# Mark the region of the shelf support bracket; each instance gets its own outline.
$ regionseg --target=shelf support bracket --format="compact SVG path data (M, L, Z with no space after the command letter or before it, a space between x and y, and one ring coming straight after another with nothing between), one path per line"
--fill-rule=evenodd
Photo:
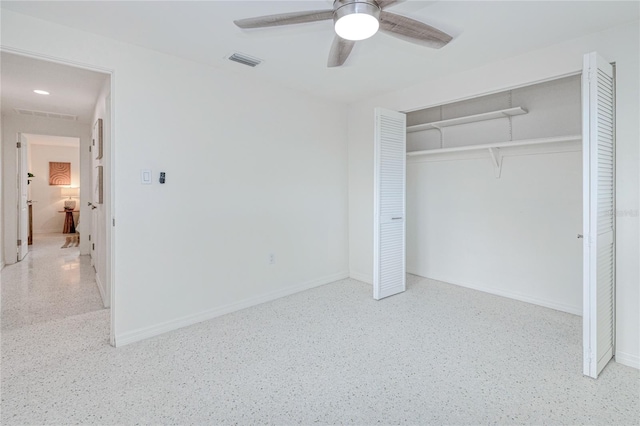
M503 157L498 148L488 148L493 164L496 178L500 178L501 176L501 171L502 167Z
M440 148L443 149L444 149L444 139L443 132L442 128L438 126L435 126L433 127L439 131L440 139Z

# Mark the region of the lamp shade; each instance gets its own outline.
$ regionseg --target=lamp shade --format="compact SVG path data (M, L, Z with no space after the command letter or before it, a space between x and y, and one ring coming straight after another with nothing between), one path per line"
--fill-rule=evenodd
M79 195L79 188L77 187L62 187L61 190L61 197L66 198L77 198Z

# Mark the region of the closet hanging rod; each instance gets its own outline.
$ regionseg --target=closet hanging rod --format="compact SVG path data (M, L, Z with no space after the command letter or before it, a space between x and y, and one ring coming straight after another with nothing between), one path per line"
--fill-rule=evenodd
M407 152L406 156L432 155L436 154L490 149L512 147L537 145L553 143L577 141L582 140L582 135L569 135L567 136L563 136L544 138L522 140L484 144L462 146L447 148L423 150L419 151Z

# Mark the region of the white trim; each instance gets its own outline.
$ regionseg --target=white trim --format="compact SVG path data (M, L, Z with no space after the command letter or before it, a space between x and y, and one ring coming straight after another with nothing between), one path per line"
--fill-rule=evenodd
M253 297L229 304L198 313L171 320L155 325L134 330L120 334L116 334L115 339L115 346L119 347L181 328L254 306L313 288L348 278L349 276L348 272L344 271L300 284L267 293L259 296Z
M350 278L369 284L373 285L373 276L370 274L366 274L353 271L350 271L349 276Z
M104 285L101 280L98 274L96 272L95 277L96 284L99 290L103 303L104 307L107 308L109 307L108 300L105 296L106 296L106 291L105 293Z
M105 236L105 279L110 290L109 305L111 309L109 341L112 346L116 346L115 340L116 330L116 312L114 308L116 305L116 269L115 261L116 257L116 240L115 219L116 215L115 192L116 138L116 127L115 123L116 119L115 110L116 82L116 72L114 70L110 72L110 81L109 94L104 101L108 100L109 122L109 137L108 142L110 150L106 160L106 164L109 174L109 178L104 189L106 196L106 205L109 211L109 215L105 215L108 221Z
M640 369L640 357L626 352L616 351L615 354L615 362L637 369Z
M109 75L113 73L113 69L88 64L48 55L37 52L29 51L21 49L17 49L0 43L0 51L26 57L38 59L62 65L64 65L91 71Z
M436 281L476 290L491 294L516 300L552 309L579 316L582 316L582 307L560 303L554 301L533 297L517 292L503 290L476 284L461 283L446 279L438 278L425 277L415 272L410 271L407 266L408 273Z

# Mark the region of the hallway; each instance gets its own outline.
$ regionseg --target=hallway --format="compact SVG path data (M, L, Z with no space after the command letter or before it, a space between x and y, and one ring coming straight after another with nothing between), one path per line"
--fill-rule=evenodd
M36 234L28 255L22 262L6 266L2 271L1 298L2 302L1 317L1 329L5 338L8 331L31 327L47 322L66 319L82 314L104 310L102 300L95 282L94 273L89 256L80 256L78 247L61 248L65 242L66 236L62 234ZM108 339L108 331L104 338ZM108 318L105 323L108 327Z

